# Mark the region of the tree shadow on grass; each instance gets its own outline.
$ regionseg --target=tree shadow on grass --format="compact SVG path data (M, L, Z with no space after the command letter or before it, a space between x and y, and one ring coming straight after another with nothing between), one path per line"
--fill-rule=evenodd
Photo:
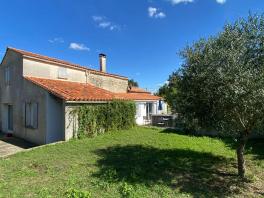
M165 185L173 189L177 189L181 192L190 193L195 197L221 197L232 194L233 192L230 187L239 184L236 174L224 171L234 164L231 159L212 155L213 154L182 149L160 149L152 147L148 147L139 145L130 145L128 146L115 146L104 149L96 150L95 152L100 158L97 163L100 170L96 173L93 176L107 182L113 183L123 181L132 184L143 184L150 187L156 184Z
M183 130L170 128L166 128L161 131L159 132L162 133L173 134L184 135L188 135L192 134Z
M237 143L234 138L228 137L218 137L214 135L205 135L197 134L193 132L189 131L179 130L168 128L163 130L160 133L174 134L183 135L193 136L197 137L206 136L213 138L217 138L222 140L228 147L235 150L237 147ZM261 160L263 160L264 158L264 139L263 137L261 138L255 138L249 139L246 145L245 151L246 154L250 154L254 155L254 159Z
M245 154L250 154L254 156L253 159L259 160L263 160L264 158L264 138L251 138L253 139L249 139L246 145L245 152ZM223 138L222 140L224 141L226 145L233 149L236 149L237 147L237 143L234 139L230 138Z

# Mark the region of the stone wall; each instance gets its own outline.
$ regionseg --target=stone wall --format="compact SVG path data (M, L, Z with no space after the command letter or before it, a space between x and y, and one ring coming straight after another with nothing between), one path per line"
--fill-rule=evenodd
M88 73L88 83L90 83L96 86L107 90L112 92L119 93L125 93L127 92L128 84L128 80L125 80L117 78L105 76L94 74L90 73L89 75Z

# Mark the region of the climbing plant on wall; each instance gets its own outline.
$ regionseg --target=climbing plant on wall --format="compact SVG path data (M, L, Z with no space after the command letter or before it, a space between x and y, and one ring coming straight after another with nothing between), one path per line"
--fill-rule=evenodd
M135 125L135 116L136 110L135 103L131 101L113 101L108 103L98 104L92 104L84 105L80 106L77 110L79 127L78 132L78 137L82 137L86 136L90 137L113 130L128 129Z

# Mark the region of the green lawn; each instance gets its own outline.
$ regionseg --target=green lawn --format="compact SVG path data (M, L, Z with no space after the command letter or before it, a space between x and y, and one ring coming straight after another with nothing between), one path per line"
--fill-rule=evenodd
M264 196L264 175L263 171L264 165L263 141L251 142L248 147L249 152L246 154L248 170L247 174L251 181L244 186L236 177L236 167L235 154L232 142L228 140L222 140L214 138L189 136L167 130L144 128L135 128L130 130L110 133L89 139L75 140L65 143L43 147L27 152L20 153L5 159L0 159L0 197L65 197L65 192L72 188L79 190L91 192L92 197L183 197L221 197L228 196L235 197L243 196L259 197Z

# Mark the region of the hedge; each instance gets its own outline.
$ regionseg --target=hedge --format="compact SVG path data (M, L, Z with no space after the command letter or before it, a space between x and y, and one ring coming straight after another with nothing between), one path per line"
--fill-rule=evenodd
M108 103L98 104L92 104L80 106L77 111L78 115L78 137L87 136L93 136L113 130L128 129L135 125L135 118L136 110L135 103L131 101L113 101Z

